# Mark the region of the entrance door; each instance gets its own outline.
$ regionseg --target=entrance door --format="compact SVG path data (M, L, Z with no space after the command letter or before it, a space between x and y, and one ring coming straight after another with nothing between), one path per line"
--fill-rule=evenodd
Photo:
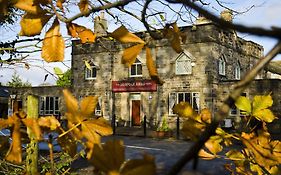
M132 125L135 126L139 126L141 125L140 114L140 100L132 100Z

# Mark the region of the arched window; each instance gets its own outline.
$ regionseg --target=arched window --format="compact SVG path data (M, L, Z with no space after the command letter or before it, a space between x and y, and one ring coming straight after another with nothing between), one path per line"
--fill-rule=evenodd
M225 73L226 67L225 69L226 65L226 62L224 57L220 57L218 63L219 75L225 75Z
M183 52L176 58L175 67L175 71L176 75L182 75L191 74L192 72L192 67L191 60L189 56Z
M235 78L236 80L240 80L241 72L241 66L239 62L240 61L238 61L235 66Z
M87 67L85 67L85 79L87 80L91 80L96 79L97 73L97 67L94 63L90 63L91 69L90 69Z
M142 75L142 64L139 59L136 59L135 63L133 63L129 70L129 76L132 77L141 77Z

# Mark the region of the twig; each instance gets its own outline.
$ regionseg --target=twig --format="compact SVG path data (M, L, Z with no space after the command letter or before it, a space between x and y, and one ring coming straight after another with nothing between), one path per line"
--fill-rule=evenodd
M228 115L230 108L234 103L235 101L240 95L254 79L258 72L262 70L276 55L280 53L281 49L281 42L280 42L275 45L267 55L261 59L259 61L255 67L247 73L245 75L242 80L238 82L235 86L233 91L231 92L229 97L225 100L223 105L219 108L219 110L215 116L217 116L215 118L202 134L199 139L178 161L167 174L172 175L179 173L186 163L191 160L195 158L198 154L198 153L211 136L214 135L217 128L221 120L222 120Z

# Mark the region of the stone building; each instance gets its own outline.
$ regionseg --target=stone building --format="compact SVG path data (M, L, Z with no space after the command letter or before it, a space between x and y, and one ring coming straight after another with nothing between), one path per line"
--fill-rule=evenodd
M129 68L121 63L122 52L127 46L123 45L116 41L107 39L102 37L106 32L102 31L107 29L106 21L103 16L95 19L95 22L100 22L102 25L95 24L95 30L100 36L96 43L91 43L81 44L79 40L72 40L72 86L69 87L78 100L89 95L95 95L99 96L99 102L95 112L95 116L103 116L110 121L114 114L119 121L124 120L126 125L131 127L140 126L144 116L155 125L158 125L164 116L172 123L175 122L176 118L172 110L173 106L182 101L188 101L196 111L206 108L210 109L213 113L216 112L222 101L229 93L234 83L240 79L263 55L263 47L251 41L247 41L237 36L235 31L222 29L214 23L210 22L202 17L199 18L195 24L191 26L181 27L182 32L186 33L187 38L186 43L182 44L183 52L178 54L171 47L167 39L163 39L154 41L149 45L152 51L152 56L157 66L158 73L161 79L165 82L162 86L157 84L150 79L146 63L145 51L142 51L138 56L135 63ZM64 113L63 101L61 88L55 87L34 87L28 88L12 89L18 96L17 100L22 100L22 107L24 110L26 105L25 99L28 93L40 96L40 102L39 111L41 115L46 115ZM275 88L281 86L281 80L266 80L268 74L264 71L257 76L257 80L247 89L243 95L250 97L254 95L270 93L277 96L280 95ZM239 112L234 107L230 113L230 119L239 122ZM274 106L274 111L279 116L281 110L279 106L280 101L274 97L277 102ZM144 39L147 35L141 32L137 35ZM85 62L90 63L91 69L86 66ZM227 20L231 19L226 14Z

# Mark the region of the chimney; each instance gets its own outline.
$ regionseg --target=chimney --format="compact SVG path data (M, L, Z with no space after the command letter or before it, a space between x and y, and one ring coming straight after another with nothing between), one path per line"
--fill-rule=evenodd
M108 33L106 32L108 28L107 23L107 21L104 16L104 12L102 12L101 11L100 16L96 16L94 19L94 31L98 37L103 36L104 36Z
M221 19L226 20L224 21L232 22L233 18L233 14L232 11L228 10L225 10L221 12L220 15Z

